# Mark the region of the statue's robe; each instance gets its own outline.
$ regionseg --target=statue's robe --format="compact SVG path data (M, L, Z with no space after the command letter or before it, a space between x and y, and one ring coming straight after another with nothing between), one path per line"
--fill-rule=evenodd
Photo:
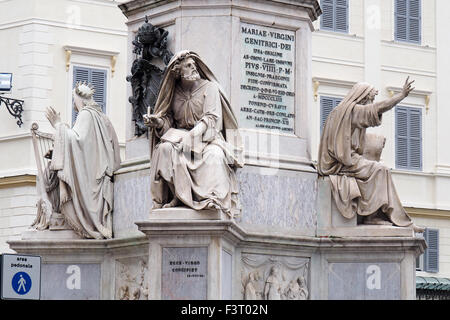
M372 88L364 84L357 84L348 95L330 114L326 122L322 133L319 151L318 172L324 176L329 176L332 187L332 193L338 209L344 217L351 218L356 214L363 216L367 216L381 210L395 226L412 226L412 221L402 206L393 183L390 169L376 161L369 160L363 157L365 146L366 128L380 126L382 118L376 103L364 105L358 104Z
M233 167L242 165L235 156L236 152L234 146L225 141L223 134L223 120L221 96L217 84L212 81L201 79L198 87L190 94L183 91L179 85L175 85L171 106L162 117L164 124L162 128L155 131L156 135L161 141L155 146L152 157L151 172L151 186L153 201L161 205L169 202L168 196L170 191L166 182L173 184L177 198L186 205L196 210L204 209L211 203L217 205L225 212L233 215L238 212L237 201L238 185ZM171 128L188 131L194 128L200 121L206 125L206 130L198 141L194 141L193 152L183 152L179 143L164 140L164 135Z
M59 182L59 193L60 209L68 225L83 238L93 238L97 239L112 238L113 183L113 173L120 167L120 151L117 136L109 119L102 112L99 106L95 104L83 107L79 112L73 128L69 128L66 124L59 123L56 128L52 160L50 169L56 171Z

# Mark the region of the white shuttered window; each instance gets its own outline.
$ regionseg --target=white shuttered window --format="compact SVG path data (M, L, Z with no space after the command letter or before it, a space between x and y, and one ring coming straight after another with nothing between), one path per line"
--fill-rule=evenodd
M91 68L77 66L73 66L73 83L72 88L74 88L76 83L80 81L85 81L92 84L95 90L94 96L94 100L101 106L103 112L106 113L106 84L107 74L106 70ZM72 124L75 122L77 114L73 108L72 111Z
M424 234L424 238L426 241L428 246L424 253L424 271L428 272L432 272L436 273L439 272L439 229L434 229L426 228Z
M421 0L395 0L395 41L402 41L421 44Z
M325 123L325 122L328 117L329 113L342 101L342 98L323 96L321 96L320 101L320 131L321 133Z
M419 108L397 106L395 112L396 134L396 168L411 170L422 170L422 110Z
M321 0L322 15L321 16L321 24L320 28L323 30L326 30L338 32L348 33L348 16L349 8L348 4L349 0Z

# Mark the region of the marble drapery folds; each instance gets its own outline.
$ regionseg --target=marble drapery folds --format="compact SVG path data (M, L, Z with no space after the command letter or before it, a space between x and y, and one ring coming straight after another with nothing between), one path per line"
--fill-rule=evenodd
M50 169L56 172L59 180L59 194L60 210L69 226L78 234L84 238L93 238L97 239L112 238L113 183L113 173L120 167L120 155L119 146L116 134L110 121L103 113L97 104L82 107L73 128L69 128L65 123L59 123L56 128L52 160Z
M198 55L190 51L181 51L175 55L169 63L166 70L154 112L164 123L162 128L154 129L152 133L151 152L152 156L151 177L151 188L153 200L157 205L162 205L170 201L168 183L173 184L176 197L185 205L196 210L206 209L212 204L232 216L239 213L239 206L237 196L238 190L235 169L243 166L243 152L236 118L229 103L215 77ZM194 59L200 78L198 87L192 92L185 92L179 84L172 70L175 63L188 57ZM176 140L166 138L171 135L170 129L177 129L177 135L182 131L187 132L195 127L200 121L206 125L206 130L198 141L194 141L192 153L183 152Z
M410 218L402 206L396 191L389 168L376 161L370 160L363 157L366 144L366 128L380 126L382 119L378 103L362 104L373 88L369 83L357 83L343 100L330 114L325 123L319 147L318 162L318 170L319 174L330 177L333 197L337 207L344 217L351 218L356 214L363 216L369 216L380 210L394 225L406 227L413 224Z

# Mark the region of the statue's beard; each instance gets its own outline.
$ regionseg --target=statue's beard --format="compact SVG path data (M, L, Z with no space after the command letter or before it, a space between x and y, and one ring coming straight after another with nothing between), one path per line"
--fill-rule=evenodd
M369 96L365 97L362 101L361 100L359 104L364 105L368 104L372 104L374 102L375 98L376 97L370 97Z
M200 79L200 77L199 73L195 70L190 73L192 74L187 75L183 75L181 76L183 80L192 81L196 81Z

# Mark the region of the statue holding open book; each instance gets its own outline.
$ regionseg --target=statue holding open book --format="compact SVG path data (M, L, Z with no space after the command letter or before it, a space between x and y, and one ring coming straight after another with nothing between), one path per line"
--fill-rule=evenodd
M230 104L213 74L196 53L184 50L174 55L168 65L162 81L160 90L153 114L144 115L144 123L151 128L151 188L153 208L167 208L179 206L186 206L195 210L212 209L221 210L232 217L240 211L237 197L238 189L235 170L243 165L243 152L236 118Z

